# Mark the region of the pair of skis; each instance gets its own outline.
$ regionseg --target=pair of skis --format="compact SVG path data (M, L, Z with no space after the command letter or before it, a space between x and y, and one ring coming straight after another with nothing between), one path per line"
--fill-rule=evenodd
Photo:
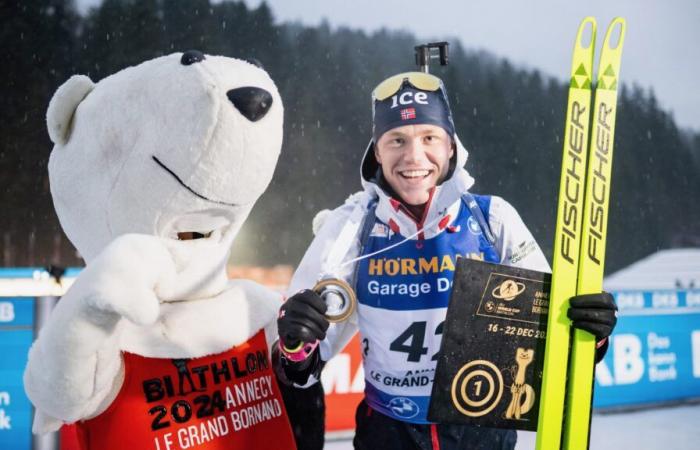
M553 263L553 269L543 378L536 443L536 450L586 450L588 446L594 368L595 338L589 333L576 329L569 356L570 322L567 317L568 299L574 295L601 292L602 288L617 97L618 77L625 31L625 21L621 18L614 19L608 28L599 61L597 82L593 101L592 77L595 47L596 23L595 18L587 17L580 24L574 49L568 100ZM588 29L592 29L590 43L584 43Z

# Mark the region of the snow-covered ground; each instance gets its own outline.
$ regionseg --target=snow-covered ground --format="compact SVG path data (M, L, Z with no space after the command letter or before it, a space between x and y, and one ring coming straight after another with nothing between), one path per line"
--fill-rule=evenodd
M593 417L590 450L615 450L622 449L645 450L698 450L700 446L700 404L651 409L633 412L600 414L596 413ZM535 433L520 433L516 450L529 450L535 448ZM351 440L326 442L325 450L352 450Z

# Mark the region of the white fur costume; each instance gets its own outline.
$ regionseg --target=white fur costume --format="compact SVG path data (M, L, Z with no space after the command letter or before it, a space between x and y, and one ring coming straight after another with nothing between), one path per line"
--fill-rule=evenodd
M47 116L50 137L55 144L48 168L55 207L65 232L86 260L87 266L58 305L31 350L24 378L25 388L37 411L33 431L40 433L58 429L62 423L96 417L110 405L122 385L124 373L122 350L148 357L167 358L190 358L219 353L244 342L263 328L269 340L276 337L276 318L281 296L249 281L227 281L225 270L232 240L272 177L282 143L283 106L278 91L265 71L246 62L230 58L210 56L196 63L184 64L180 54L172 54L123 70L95 84L86 76L74 76L59 88L50 103ZM260 88L271 94L271 104L264 117L249 121L226 94L240 87ZM178 240L178 233L197 232L209 237L193 240Z

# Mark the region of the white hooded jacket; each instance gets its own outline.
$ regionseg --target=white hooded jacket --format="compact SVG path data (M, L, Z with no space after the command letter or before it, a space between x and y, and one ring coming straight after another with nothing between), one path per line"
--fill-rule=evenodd
M371 141L363 158L361 174L363 190L350 196L343 205L331 211L322 211L314 219L314 238L293 276L288 291L289 296L301 290L311 288L323 277L337 277L351 284L357 261L350 262L359 256L361 245L359 233L369 205L376 199L376 218L387 225L391 218L398 226L400 235L417 239L420 231L422 239L432 239L447 228L437 226L448 215L448 226L456 219L461 205L461 197L474 185L474 180L465 169L468 153L456 136L455 168L450 176L433 191L421 225L403 210L373 179L378 167L374 157L374 146ZM540 248L514 208L502 198L494 196L491 200L487 221L495 239L494 245L499 255L501 264L546 272L551 272L550 266ZM358 315L356 310L351 317L344 322L331 324L327 332L327 338L320 344L321 359L326 361L342 350L358 329Z

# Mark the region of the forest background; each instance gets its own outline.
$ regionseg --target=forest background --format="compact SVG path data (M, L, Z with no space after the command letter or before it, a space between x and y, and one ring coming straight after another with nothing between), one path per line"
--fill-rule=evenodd
M87 74L95 82L119 70L158 56L188 49L260 61L277 84L285 104L284 146L272 183L256 206L233 247L232 265L296 265L312 237L311 220L318 210L339 206L349 194L360 189L359 164L371 132L370 91L379 81L395 73L413 69L413 48L418 39L409 32L382 30L371 33L340 27L277 23L267 3L253 8L241 2L212 3L208 0L107 0L82 15L69 0L36 0L25 2L0 1L0 65L0 266L83 266L82 260L62 233L51 200L46 164L52 147L45 126L45 112L54 90L74 73ZM446 82L459 137L470 152L467 168L476 179L475 192L502 196L514 205L551 259L561 156L567 84L533 69L518 67L509 61L451 39L450 65L432 70ZM606 272L614 271L662 248L700 246L700 132L679 129L670 113L661 108L652 89L624 83L624 66L616 130Z

